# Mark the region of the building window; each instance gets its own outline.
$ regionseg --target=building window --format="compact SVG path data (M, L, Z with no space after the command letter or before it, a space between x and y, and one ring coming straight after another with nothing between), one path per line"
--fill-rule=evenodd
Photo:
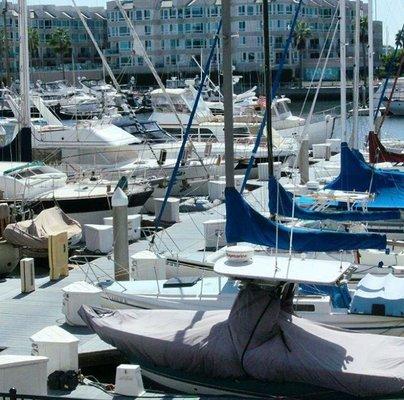
M150 10L144 10L144 19L146 20L150 20Z
M244 32L246 28L246 22L244 21L239 21L239 30L240 32Z
M247 15L250 16L254 15L254 6L252 5L248 5L247 8Z
M245 14L245 5L242 5L238 7L238 15L240 16L244 16Z
M246 37L244 36L240 36L239 39L239 44L242 45L246 45Z
M149 25L145 25L144 27L145 35L151 35L151 26Z

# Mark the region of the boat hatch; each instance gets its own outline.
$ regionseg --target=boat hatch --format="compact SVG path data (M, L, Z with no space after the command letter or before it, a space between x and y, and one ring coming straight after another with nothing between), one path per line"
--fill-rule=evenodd
M191 287L201 280L201 277L174 277L169 279L163 284L164 289L165 288L170 288L187 287Z

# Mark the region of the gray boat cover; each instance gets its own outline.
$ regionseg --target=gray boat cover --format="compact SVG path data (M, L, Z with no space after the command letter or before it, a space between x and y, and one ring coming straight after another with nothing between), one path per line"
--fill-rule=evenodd
M49 235L55 234L66 231L68 236L68 240L76 239L73 241L77 242L81 237L82 229L79 223L65 214L59 207L52 207L41 212L38 216L33 219L10 224L5 229L2 236L10 243L15 245L24 247L35 250L47 250L48 246L48 241Z
M132 360L140 363L145 362L191 374L196 374L214 378L239 378L248 377L266 381L299 382L315 385L358 396L384 395L404 391L404 338L357 333L326 327L292 315L291 309L293 290L282 300L268 291L253 285L249 285L239 293L231 311L145 310L109 310L83 306L79 313L88 326L106 342L116 347Z

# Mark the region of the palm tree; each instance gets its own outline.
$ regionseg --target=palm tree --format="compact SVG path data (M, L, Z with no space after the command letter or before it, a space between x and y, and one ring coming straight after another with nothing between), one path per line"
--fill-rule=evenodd
M360 18L360 28L359 39L362 49L363 66L362 71L363 71L362 76L362 78L364 82L364 86L365 88L364 93L367 93L367 78L366 80L367 74L367 54L366 50L368 42L368 16L364 16ZM364 104L366 101L366 99L364 99Z
M404 27L398 31L395 38L395 42L396 46L403 48L404 48Z
M38 57L39 55L39 34L38 30L33 28L29 28L28 33L28 42L29 52L31 60L31 65L33 65L32 59Z
M307 39L311 36L311 32L310 28L306 22L300 21L296 25L294 35L294 47L298 50L299 54L300 79L300 87L302 87L303 77L303 53L306 48L306 43Z
M58 28L52 32L51 38L49 39L48 44L55 53L59 55L60 60L62 67L63 75L63 79L65 79L64 57L70 53L71 49L71 40L68 31L62 28Z

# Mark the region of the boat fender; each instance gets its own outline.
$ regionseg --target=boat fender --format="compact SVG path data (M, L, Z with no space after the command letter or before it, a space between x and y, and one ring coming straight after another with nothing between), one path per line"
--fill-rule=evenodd
M384 264L383 261L380 261L378 264L378 268L383 268Z
M332 116L329 114L328 113L325 117L325 121L326 123L330 123L332 119Z

